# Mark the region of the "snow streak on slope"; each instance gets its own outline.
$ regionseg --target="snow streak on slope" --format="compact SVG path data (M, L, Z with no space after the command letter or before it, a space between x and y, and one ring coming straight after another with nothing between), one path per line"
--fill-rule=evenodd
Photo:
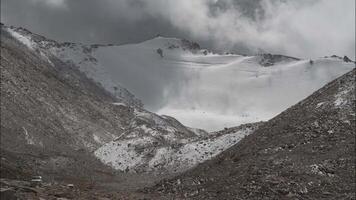
M85 45L77 44L55 45L45 47L64 61L71 62L79 66L81 70L101 84L109 91L118 96L121 90L114 89L118 86L122 86L133 92L144 103L146 108L154 112L175 117L184 124L191 127L203 128L207 130L216 130L245 123L263 120L267 120L306 97L325 84L354 68L354 63L346 62L336 57L318 58L310 62L306 60L300 60L285 56L264 55L252 56L244 56L232 54L223 55L215 54L200 48L198 44L174 38L155 37L157 38L136 44L118 46L112 45ZM162 50L162 57L158 54L158 49Z
M35 43L34 43L28 38L22 35L17 32L16 32L11 29L7 29L10 34L19 41L28 47L28 48L33 50L33 49L35 45Z

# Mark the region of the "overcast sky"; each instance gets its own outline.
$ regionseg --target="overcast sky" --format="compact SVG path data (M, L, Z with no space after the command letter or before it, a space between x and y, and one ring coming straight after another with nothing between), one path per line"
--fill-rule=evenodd
M171 37L185 38L199 42L204 47L222 51L234 51L238 53L254 54L261 52L270 52L305 58L336 54L355 58L355 0L232 0L1 0L1 21L6 24L25 27L32 31L60 41L66 41L88 43L111 43L118 44L139 42L153 37L158 34Z

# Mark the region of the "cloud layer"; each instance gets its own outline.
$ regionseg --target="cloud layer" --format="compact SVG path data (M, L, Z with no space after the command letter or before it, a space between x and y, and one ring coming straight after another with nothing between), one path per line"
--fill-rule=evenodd
M36 32L46 35L55 39L89 43L128 43L141 41L149 38L159 33L169 36L190 38L199 42L209 48L251 54L262 52L267 52L283 54L299 57L316 57L333 54L344 55L355 58L355 0L349 0L338 1L332 0L301 1L279 0L178 0L154 0L150 1L138 0L78 0L74 1L60 0L6 0L2 2L1 15L2 21L10 24L24 26Z

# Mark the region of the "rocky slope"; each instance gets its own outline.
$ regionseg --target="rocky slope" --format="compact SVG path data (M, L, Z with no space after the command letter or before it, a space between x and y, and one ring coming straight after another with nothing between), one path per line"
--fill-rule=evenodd
M188 169L215 156L247 135L251 133L258 127L259 123L247 125L221 132L206 133L206 131L187 127L172 117L154 114L133 103L114 95L88 77L72 63L65 63L51 52L37 46L39 41L56 43L34 34L31 40L21 35L24 29L14 29L1 25L1 177L26 180L33 175L42 175L44 180L49 182L58 180L69 181L94 181L100 184L114 185L118 182L122 190L135 188L150 184L162 178ZM155 177L155 173L162 174Z
M29 181L17 181L6 179L0 179L1 193L1 198L9 199L13 198L26 199L91 199L96 200L119 199L354 199L355 157L354 149L355 125L355 69L353 71L334 81L315 93L305 100L292 107L268 122L261 125L255 133L248 136L239 143L212 160L202 164L172 180L163 181L155 187L146 190L142 193L127 191L117 192L117 188L110 191L105 188L96 188L87 183L78 183L73 186L54 182L46 182L38 187L33 187ZM240 127L221 131L220 133L237 131Z
M182 135L178 137L171 132L164 131L160 131L160 127L148 127L144 124L139 125L135 125L133 129L129 133L119 140L115 140L104 145L95 151L95 155L101 160L111 166L115 169L128 172L152 172L164 174L180 173L193 167L196 165L212 158L238 142L243 138L257 129L260 123L243 125L220 132L216 132L208 134L206 132L198 136L191 136L189 137Z
M97 62L95 58L89 54L97 48L103 45L87 45L64 42L65 43L60 43L54 40L49 39L43 36L33 33L28 30L21 27L17 27L9 26L2 25L11 35L20 41L24 44L29 48L38 51L41 55L46 55L51 57L55 57L65 63L70 65L74 65L82 71L85 75L91 79L93 79L93 75L90 71L86 70L91 64ZM143 107L141 100L137 98L129 91L125 88L118 84L111 83L108 85L102 82L96 82L98 84L105 87L107 91L111 92L111 94L117 98L122 102L131 106L139 107ZM68 57L70 56L73 60L82 59L78 62L74 62L67 59L63 59L63 56L56 51L58 49L68 49L67 56ZM101 70L99 69L94 69L94 71ZM101 77L99 72L97 76ZM93 80L97 81L97 78Z
M14 178L25 174L29 175L48 172L49 179L56 175L66 176L66 174L85 176L86 171L95 166L105 171L105 167L89 153L99 147L102 143L110 141L122 132L126 122L126 118L130 118L130 113L111 106L109 102L116 100L84 76L80 72L56 59L49 62L47 56L31 50L15 39L5 30L1 27L1 164L1 176ZM124 117L119 117L117 113L123 113ZM81 163L86 163L82 169Z
M236 145L211 160L204 163L172 180L164 181L153 188L147 190L148 193L159 193L163 199L355 199L355 116L355 70L352 71L333 81L304 100L293 106L262 125L252 134L248 136Z

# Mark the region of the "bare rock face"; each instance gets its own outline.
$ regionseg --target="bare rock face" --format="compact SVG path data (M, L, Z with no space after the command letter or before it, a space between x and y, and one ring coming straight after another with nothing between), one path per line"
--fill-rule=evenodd
M186 49L192 51L196 51L201 49L200 45L198 43L189 41L190 40L182 39L181 41L181 45L183 49Z
M206 162L176 178L162 182L153 188L147 189L146 193L158 193L165 196L161 198L216 199L354 199L355 177L355 76L356 69L328 84L306 99L288 109L259 127L256 131L228 150L210 161Z
M344 62L354 62L346 56L344 56L343 59Z
M272 66L275 64L280 62L293 61L300 60L297 58L281 55L269 54L262 54L258 56L259 58L259 64L265 67Z

